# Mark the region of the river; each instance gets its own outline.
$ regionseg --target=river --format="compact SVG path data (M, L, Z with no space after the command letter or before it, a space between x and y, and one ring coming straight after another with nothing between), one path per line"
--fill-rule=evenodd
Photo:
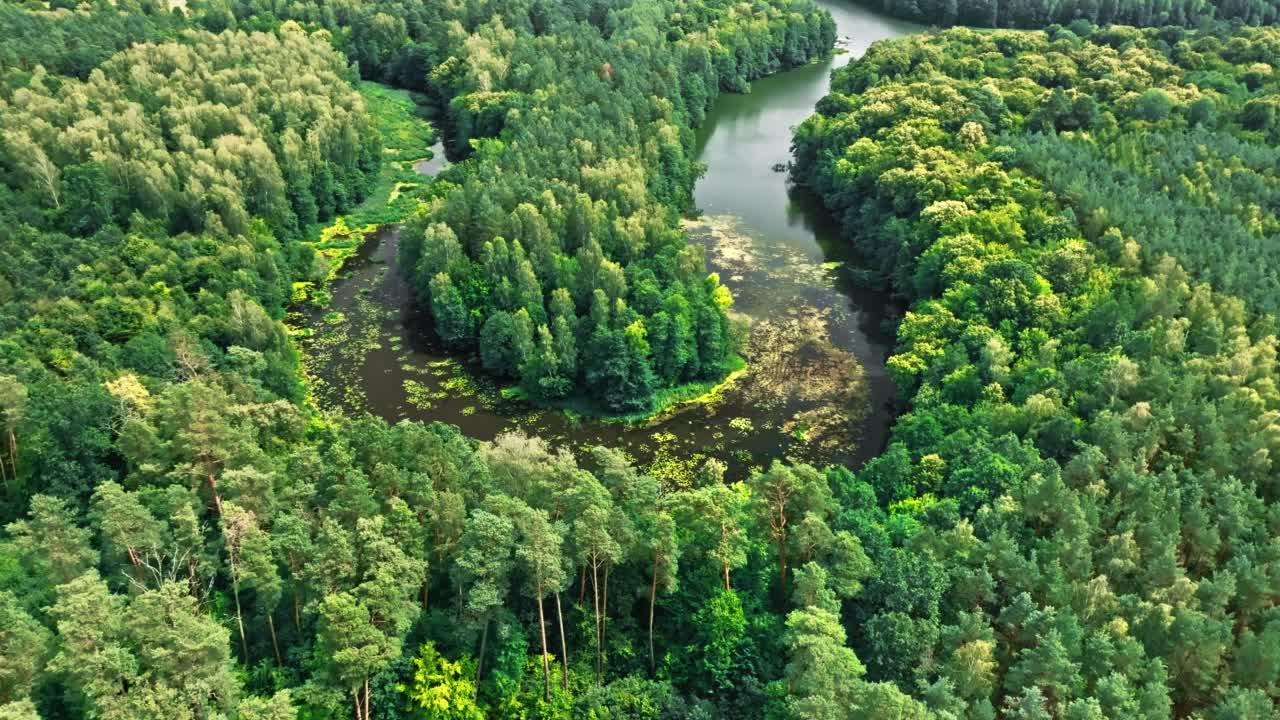
M883 368L892 343L891 325L896 314L886 297L859 285L855 259L844 253L833 222L815 198L789 184L786 174L773 166L788 163L791 132L828 90L830 71L862 53L875 40L903 35L919 28L850 4L820 1L835 17L842 51L824 61L757 81L749 94L720 96L697 135L697 157L708 169L695 188L695 201L703 216L685 222L691 240L706 247L708 264L736 296L733 313L751 328L744 352L749 367L713 399L642 427L580 419L503 400L493 383L475 370L472 359L450 357L434 346L428 319L418 312L395 264L400 228L389 225L374 233L331 286L332 302L309 315L310 337L303 340L307 370L315 397L323 404L368 411L393 421L405 418L455 423L468 435L484 440L517 428L578 451L597 444L621 448L667 481L682 485L708 457L726 461L734 478L779 457L856 466L881 451L892 416L893 387ZM436 152L436 160L419 166L420 173L438 173L444 153Z

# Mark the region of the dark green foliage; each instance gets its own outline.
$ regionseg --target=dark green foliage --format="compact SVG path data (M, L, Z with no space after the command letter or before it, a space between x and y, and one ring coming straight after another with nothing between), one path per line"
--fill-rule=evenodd
M995 0L883 0L874 5L892 15L922 23L947 27L957 25L1009 28L1041 28L1053 25L1059 33L1087 37L1097 31L1097 25L1129 25L1143 27L1174 25L1196 27L1213 20L1235 21L1246 25L1268 25L1280 20L1280 6L1273 0L1178 0L1156 3L1140 0L1117 0L1110 2L1071 0L1051 3L1034 1L1002 2ZM1056 23L1070 23L1065 30Z
M499 311L490 316L482 328L479 339L483 364L486 369L499 376L516 377L520 369L535 351L528 312L522 309L514 315L505 311Z
M367 75L424 91L444 109L444 128L473 156L432 189L416 241L403 246L447 345L478 349L485 364L548 401L570 397L589 378L606 408L644 412L661 388L720 376L733 360L727 294L677 228L694 176L691 129L720 89L814 58L831 46L831 21L808 1L607 4L434 3L262 6L194 0L163 23L140 20L156 7L93 5L51 17L29 9L5 15L11 25L51 23L86 41L94 30L76 23L98 17L102 42L50 41L38 57L25 29L14 46L46 67L6 65L0 235L0 457L7 527L0 539L0 587L7 643L24 661L0 664L3 711L59 717L405 717L424 709L408 703L475 680L453 710L507 717L678 717L760 714L768 682L781 674L781 616L767 606L768 582L743 582L744 605L729 577L748 563L746 491L717 486L734 530L710 523L682 538L671 509L689 506L615 457L595 477L539 442L509 435L483 448L448 428L326 416L306 405L294 346L280 321L296 285L328 271L298 239L306 226L348 209L368 190L382 156L373 124L330 40ZM840 565L842 596L857 591L866 559L850 534L828 544L816 515L796 550ZM678 554L682 542L714 548L708 581L681 590ZM706 657L680 656L691 623L710 641ZM414 673L415 646L439 648L430 668ZM690 675L681 687L660 679L674 662ZM116 28L112 7L141 24ZM713 703L689 697L695 687L713 692Z
M851 608L851 639L872 679L889 681L939 710L958 707L968 718L1251 717L1259 711L1256 678L1233 677L1228 668L1241 661L1272 671L1257 651L1271 615L1250 608L1255 591L1239 579L1277 568L1270 540L1277 496L1269 442L1257 433L1272 426L1280 401L1275 389L1276 223L1262 208L1275 205L1275 148L1257 108L1275 93L1274 77L1249 70L1259 53L1274 54L1280 37L1274 29L1236 29L1229 35L1116 28L1088 33L950 30L879 45L835 77L831 94L795 135L798 178L812 186L845 224L845 234L914 306L898 330L898 350L888 363L910 410L897 421L889 449L859 475L871 488L842 479L835 490L846 506L838 520L861 538L876 572ZM888 506L887 518L868 502L872 489Z

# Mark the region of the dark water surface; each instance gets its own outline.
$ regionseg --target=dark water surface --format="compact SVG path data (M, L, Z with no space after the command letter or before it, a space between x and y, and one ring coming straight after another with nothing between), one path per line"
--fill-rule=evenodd
M856 465L880 451L891 419L892 387L883 368L892 340L884 321L891 313L886 297L859 287L832 222L816 199L789 185L786 174L772 168L788 161L792 128L810 114L827 89L831 70L849 61L877 39L900 36L917 28L844 3L821 2L835 17L846 54L755 82L751 94L721 96L698 134L698 157L709 169L694 191L703 217L687 223L691 240L706 247L709 266L735 294L734 313L752 328L744 353L750 365L710 401L644 427L569 418L564 413L537 410L502 398L500 388L475 370L473 358L451 357L437 348L429 320L419 313L395 263L401 228L388 225L373 235L332 286L330 306L311 313L307 325L313 334L303 340L307 370L320 404L376 413L392 422L405 418L453 423L483 441L517 428L575 450L599 444L622 448L663 477L679 484L709 456L728 462L735 477L778 456ZM428 175L439 171L445 153L416 169Z
M788 268L824 267L826 282L813 282L800 289L793 302L826 310L827 331L834 345L855 355L864 372L869 409L854 447L841 460L856 466L881 452L893 417L894 387L884 367L893 345L892 325L898 313L887 296L858 282L857 262L840 239L838 225L815 195L789 182L789 173L776 169L791 162L790 141L793 129L813 113L815 105L829 90L831 72L863 54L874 41L902 36L925 29L919 25L880 15L854 3L819 0L819 4L830 12L837 25L837 51L830 59L756 81L747 95L722 94L697 134L697 155L709 168L694 190L696 204L709 219L726 216L736 219L741 229L754 240L759 252L775 261L762 269L767 273L788 275ZM734 292L739 309L756 316L776 315L787 298L776 286L772 292L760 292L722 274L722 279Z

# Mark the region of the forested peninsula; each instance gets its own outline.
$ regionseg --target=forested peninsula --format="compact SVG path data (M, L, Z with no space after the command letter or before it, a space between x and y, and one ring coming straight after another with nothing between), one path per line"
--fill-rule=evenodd
M1269 720L1280 702L1280 510L1273 452L1280 452L1276 351L1280 31L1267 4L887 8L925 22L1046 29L926 31L878 44L835 74L829 95L794 133L791 179L829 208L841 242L862 257L857 281L882 286L908 307L887 365L898 394L889 445L862 468L707 459L673 483L617 446L575 451L517 431L482 442L452 426L346 412L318 403L289 313L324 310L328 288L358 250L334 239L350 217L403 220L397 259L436 338L539 412L572 405L609 417L643 418L740 368L744 328L729 290L685 231L700 167L695 132L720 94L749 92L752 80L826 60L843 40L818 0L87 0L0 4L0 542L0 719L385 720L766 718L770 720ZM431 178L410 170L438 134L451 162Z

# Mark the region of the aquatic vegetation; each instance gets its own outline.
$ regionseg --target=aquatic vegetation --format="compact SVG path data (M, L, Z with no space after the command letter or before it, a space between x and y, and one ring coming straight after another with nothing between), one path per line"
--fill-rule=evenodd
M789 418L781 424L782 431L811 446L809 450L833 451L856 440L861 422L870 411L865 373L854 355L835 346L828 335L827 312L809 308L796 308L780 321L759 321L753 328L745 352L750 356L750 370L742 382L741 391L751 407L764 409L767 416Z
M708 456L702 453L683 454L666 447L660 447L654 452L653 459L644 467L647 471L669 488L678 489L687 489L692 487L699 471Z
M471 396L479 394L480 389L474 378L464 372L460 372L454 374L440 383L441 387L452 394L459 396Z
M802 421L797 421L789 432L797 441L806 442L811 428L809 424Z
M434 403L432 399L434 394L426 385L412 379L404 379L403 384L407 402L419 410L427 410L434 407Z
M827 282L826 273L829 264L838 266L843 263L815 263L807 254L797 247L785 243L771 242L750 232L737 217L730 215L710 215L694 220L685 220L682 226L692 240L706 248L711 267L735 283L768 285L768 298L775 300L778 294L788 292L788 288L798 290ZM732 288L739 308L752 306L745 289Z

